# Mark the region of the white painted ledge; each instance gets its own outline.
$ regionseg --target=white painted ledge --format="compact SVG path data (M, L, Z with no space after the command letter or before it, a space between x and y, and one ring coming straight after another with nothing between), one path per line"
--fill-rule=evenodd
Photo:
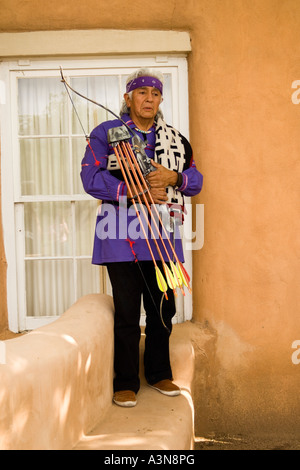
M189 32L172 31L126 30L68 30L64 31L44 31L13 33L0 33L0 55L1 59L19 57L29 57L86 55L145 54L164 54L170 53L185 54L191 51L191 44Z

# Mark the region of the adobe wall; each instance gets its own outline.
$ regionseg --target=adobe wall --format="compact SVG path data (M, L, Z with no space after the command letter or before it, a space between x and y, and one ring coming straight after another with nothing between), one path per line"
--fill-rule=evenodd
M300 47L298 36L300 25L300 4L296 1L259 1L206 2L202 12L202 25L193 32L193 53L190 59L191 136L194 148L199 150L199 165L204 174L204 192L198 199L205 204L205 244L203 250L194 253L194 283L195 319L208 321L217 333L216 356L212 374L212 388L215 392L214 408L209 408L211 421L206 424L212 426L213 420L219 420L219 429L235 433L237 429L259 433L289 433L295 429L295 413L299 412L298 390L300 366L292 363L292 343L300 337L299 306L299 247L300 107L291 102L292 82L300 77ZM298 437L300 428L297 424Z
M298 387L300 366L291 362L292 342L300 338L299 313L299 181L300 177L299 146L300 107L291 102L292 82L300 78L300 6L298 0L242 0L152 1L150 6L139 0L129 10L128 2L96 0L53 1L49 4L16 0L2 0L0 32L89 28L183 30L191 32L192 52L189 57L190 137L197 165L204 175L204 190L195 202L205 204L205 242L202 250L194 253L194 321L206 323L216 335L214 355L207 378L209 386L198 395L197 434L217 429L225 433L254 432L300 432L294 416L299 415ZM5 270L1 270L0 286L5 283Z

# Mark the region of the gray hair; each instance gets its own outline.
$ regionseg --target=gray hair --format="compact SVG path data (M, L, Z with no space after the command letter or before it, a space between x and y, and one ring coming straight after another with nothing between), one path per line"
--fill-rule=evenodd
M129 75L126 81L126 85L131 81L136 78L142 76L147 76L156 78L162 82L163 83L164 83L164 79L163 74L159 71L147 68L140 68L134 72ZM123 100L121 104L120 115L121 116L124 114L130 114L130 109L127 105L124 99ZM163 114L161 108L159 108L157 113L155 117L155 121L159 118L163 119ZM132 91L128 93L129 96L131 100L132 98Z

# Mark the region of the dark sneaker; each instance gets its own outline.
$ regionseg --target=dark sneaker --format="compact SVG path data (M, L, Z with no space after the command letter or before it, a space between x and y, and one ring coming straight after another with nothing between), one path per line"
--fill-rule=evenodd
M180 394L181 392L180 388L176 385L170 380L169 379L165 379L163 380L151 385L147 384L151 387L157 390L163 394L169 396L176 396Z
M130 390L126 390L122 391L118 391L114 393L113 398L113 402L119 406L126 407L134 407L137 403L136 396L134 392Z

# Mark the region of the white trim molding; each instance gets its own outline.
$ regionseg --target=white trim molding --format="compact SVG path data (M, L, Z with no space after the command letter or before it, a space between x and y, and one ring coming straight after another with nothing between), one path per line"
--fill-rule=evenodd
M14 33L0 33L0 58L5 59L15 57L19 57L72 56L84 55L85 56L95 55L124 54L163 54L167 53L172 54L186 54L191 51L191 44L189 32L172 31L126 30L64 30L60 31L42 31Z

